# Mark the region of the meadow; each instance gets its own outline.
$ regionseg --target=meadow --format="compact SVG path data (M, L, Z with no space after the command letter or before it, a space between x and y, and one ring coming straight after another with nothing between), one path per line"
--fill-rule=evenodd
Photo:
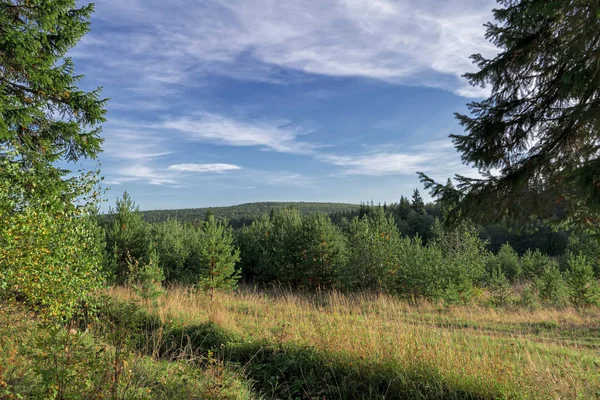
M160 323L147 333L147 341L154 343L155 354L168 359L182 353L212 358L246 379L254 394L269 399L363 398L512 399L559 399L594 398L600 396L599 309L577 310L571 308L530 310L518 307L491 308L474 305L446 306L421 301L417 304L382 295L344 295L336 292L302 295L284 291L262 292L246 289L221 294L211 303L206 295L184 287L174 287L167 290L158 303L142 306L148 314L159 318ZM108 293L123 304L134 300L136 296L129 288L114 287Z

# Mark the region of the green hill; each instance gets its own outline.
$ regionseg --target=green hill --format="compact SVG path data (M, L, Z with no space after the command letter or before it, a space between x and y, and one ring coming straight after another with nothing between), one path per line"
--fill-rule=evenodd
M292 207L296 208L303 214L314 212L331 213L354 211L358 210L360 206L356 204L340 203L310 202L256 202L231 206L221 207L214 207L192 208L173 210L154 210L142 211L144 218L147 222L161 222L170 218L177 219L184 222L195 222L203 220L208 210L212 211L217 219L228 219L233 226L240 226L263 214L268 213L273 209L279 209L287 207Z

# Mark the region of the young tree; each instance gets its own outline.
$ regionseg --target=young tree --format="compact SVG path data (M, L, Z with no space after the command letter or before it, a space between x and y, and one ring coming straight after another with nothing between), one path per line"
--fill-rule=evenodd
M493 11L497 23L488 23L486 37L501 50L496 57L488 59L479 54L472 56L480 71L465 75L474 86L490 86L491 94L487 99L469 103L470 115L456 115L466 130L465 135L452 135L455 146L462 154L463 161L476 167L484 175L480 180L457 176L458 188L449 190L421 173L421 179L435 196L443 193L455 199L457 206L452 217L471 216L476 222L513 220L521 226L545 220L585 229L597 230L600 212L600 193L598 182L600 171L599 147L597 138L600 134L600 115L598 111L600 91L600 16L598 3L594 1L566 0L498 0L502 7Z
M209 215L202 228L203 236L200 251L201 262L200 266L198 287L209 292L211 301L213 301L216 289L231 289L235 288L240 277L240 271L235 269L236 263L240 261L240 251L234 247L232 229L225 224L220 222L215 222L214 215Z
M600 304L600 287L594 276L594 272L592 266L582 254L576 255L570 253L568 262L569 268L565 273L565 280L567 284L570 299L572 304L577 307L587 307Z
M112 264L109 268L109 274L113 275L114 279L119 282L125 282L128 277L128 262L141 262L145 260L149 246L148 228L143 220L139 208L125 190L122 199L117 199L115 209L110 208L109 211L113 218L112 223L107 231L107 253L114 258L111 259Z
M497 255L491 255L487 265L487 269L490 276L493 271L499 268L505 276L512 282L516 281L520 278L522 273L521 264L517 252L508 243L504 243L501 247Z
M327 214L311 214L303 217L297 240L298 242L299 258L300 262L295 272L297 285L311 289L329 289L334 287L340 274L346 265L346 248L345 239L338 227L334 226Z
M394 274L398 266L400 236L393 219L386 215L381 208L375 208L370 216L365 215L361 218L356 217L351 221L348 240L348 263L344 273L340 277L345 288L352 290L367 290L378 291L383 290L388 291L393 289L394 283Z
M567 297L567 289L563 275L557 265L548 265L541 275L541 278L535 280L535 284L539 292L539 297L546 303L557 307L561 307L565 305Z

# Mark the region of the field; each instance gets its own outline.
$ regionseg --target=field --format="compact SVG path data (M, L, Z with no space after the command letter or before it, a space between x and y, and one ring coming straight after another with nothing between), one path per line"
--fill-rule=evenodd
M159 315L162 326L153 333L161 338L159 345L163 357L185 348L190 353L209 354L224 365L244 374L256 394L269 398L439 398L473 398L588 399L600 396L600 314L597 310L581 312L572 309L558 310L493 309L470 306L442 308L432 304L414 305L385 296L345 296L335 293L312 296L301 296L288 293L269 294L246 290L221 295L212 303L203 295L181 288L171 288L162 298L158 306L147 305L147 312ZM112 288L109 294L123 303L136 297L127 288Z

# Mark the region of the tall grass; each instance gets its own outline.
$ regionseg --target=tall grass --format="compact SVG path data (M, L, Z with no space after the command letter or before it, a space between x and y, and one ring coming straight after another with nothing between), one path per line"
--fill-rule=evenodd
M313 397L319 385L294 374L307 372L317 373L311 379L319 379L320 371L330 371L332 376L323 379L323 391L335 397L426 398L592 398L600 396L600 337L600 314L597 309L581 313L572 309L558 310L493 309L474 306L439 307L435 304L422 303L416 306L384 295L342 295L336 292L305 296L282 291L269 293L245 289L232 293L221 294L211 303L206 296L183 287L174 287L167 290L158 307L148 311L156 313L163 322L189 329L188 333L209 323L234 335L235 339L221 345L223 356L244 364L255 373L251 376L268 396L269 385L281 385L271 391L273 397L298 393L304 397ZM281 360L281 354L288 354L284 366L268 373L276 375L276 383L260 381L273 378L256 372L269 366L256 366L258 357L266 364ZM110 288L109 295L124 301L134 298L135 294L127 288ZM294 379L295 388L287 387L280 379ZM319 364L318 368L307 364L307 357ZM366 379L367 384L356 384L355 379ZM269 357L264 356L265 349L269 349Z

